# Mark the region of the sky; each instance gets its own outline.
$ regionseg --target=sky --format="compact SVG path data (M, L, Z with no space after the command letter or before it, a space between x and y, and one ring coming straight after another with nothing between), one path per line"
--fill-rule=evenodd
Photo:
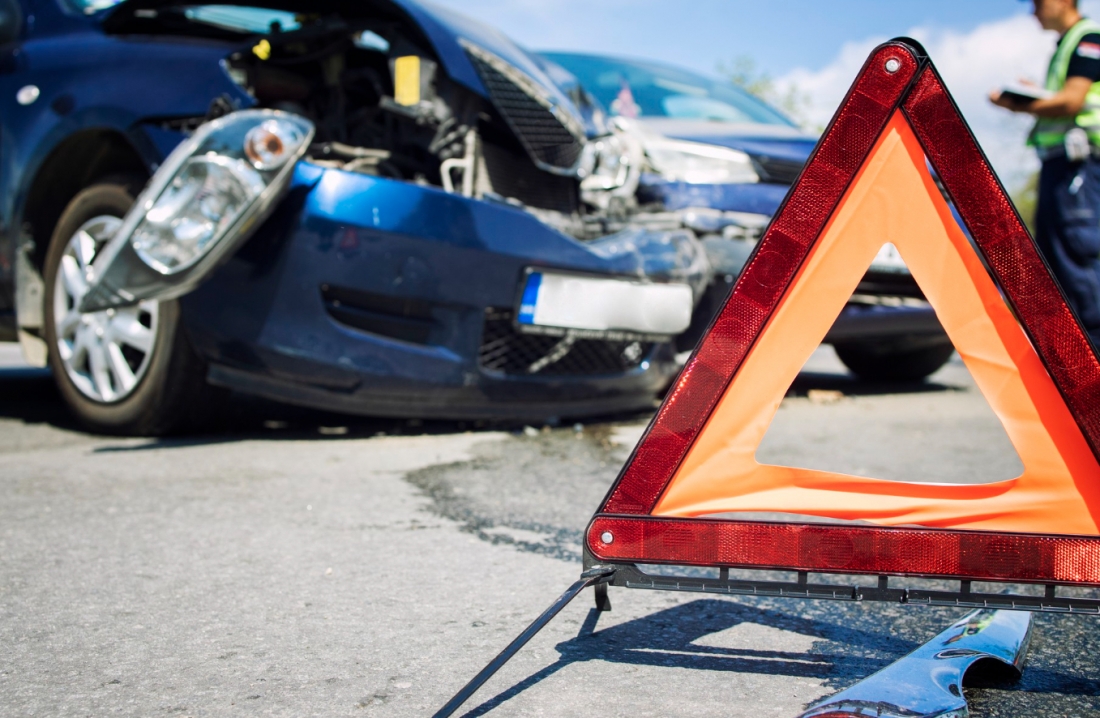
M826 125L873 46L894 36L911 36L924 44L999 175L1010 190L1022 184L1039 163L1023 145L1031 121L991 106L985 98L990 90L1025 76L1041 82L1057 36L1041 30L1031 14L1031 3L1018 0L836 0L632 0L432 0L496 27L529 49L574 50L652 59L710 74L740 57L752 58L758 70L767 73L781 91L794 86L808 103L802 115L810 127ZM1082 0L1082 11L1100 20L1100 0Z

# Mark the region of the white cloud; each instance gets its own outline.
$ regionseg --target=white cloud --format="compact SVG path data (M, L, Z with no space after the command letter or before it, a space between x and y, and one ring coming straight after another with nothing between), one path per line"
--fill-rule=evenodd
M995 169L1010 190L1016 187L1039 165L1033 152L1023 145L1032 122L1029 117L1013 114L991 105L987 98L989 91L1021 77L1028 77L1041 83L1056 40L1055 34L1042 31L1033 17L1022 14L982 24L966 33L949 30L914 28L907 33L924 45ZM869 38L863 41L847 43L832 61L818 69L799 68L778 79L777 85L781 91L794 86L807 95L810 103L807 115L811 125L826 125L873 47L888 38ZM1098 2L1083 3L1085 9L1100 9Z

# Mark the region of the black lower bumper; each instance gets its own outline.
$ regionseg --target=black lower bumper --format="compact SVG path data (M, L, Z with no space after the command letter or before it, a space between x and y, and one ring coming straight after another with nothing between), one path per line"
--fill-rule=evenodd
M456 420L500 420L539 423L553 420L652 410L658 406L657 395L671 379L676 369L669 352L668 358L628 375L584 380L544 381L525 381L483 376L465 386L447 386L424 383L409 386L366 384L340 387L320 385L282 376L219 364L211 364L206 378L211 384L276 401L320 410L375 417Z

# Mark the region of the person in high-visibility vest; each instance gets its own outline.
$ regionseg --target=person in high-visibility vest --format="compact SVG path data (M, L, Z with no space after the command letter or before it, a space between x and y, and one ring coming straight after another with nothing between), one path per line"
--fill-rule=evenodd
M989 97L994 104L1016 112L1026 112L1038 118L1028 141L1037 151L1041 160L1036 217L1036 242L1095 346L1100 346L1100 24L1082 16L1075 0L1034 0L1034 14L1044 29L1057 31L1061 36L1049 66L1045 87L1039 98L1027 100L1008 92L994 92Z

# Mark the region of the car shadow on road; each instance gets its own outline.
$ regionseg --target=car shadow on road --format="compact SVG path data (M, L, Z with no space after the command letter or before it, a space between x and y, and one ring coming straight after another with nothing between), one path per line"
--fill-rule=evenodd
M523 421L451 421L363 417L290 406L245 395L231 395L218 413L217 424L199 433L151 438L136 444L130 436L121 444L95 447L94 452L127 452L223 443L247 440L324 440L357 439L379 436L452 434L473 431L522 431L526 427ZM67 409L47 369L4 367L0 369L0 417L30 424L46 424L65 431L87 432ZM958 391L959 387L933 382L866 382L845 374L802 372L788 390L788 396L805 396L816 390L835 391L849 396ZM628 414L611 414L579 420L585 425L627 421L634 422L647 420L651 412L635 412Z
M849 396L871 396L893 394L922 394L966 391L965 387L931 380L917 381L872 381L859 379L852 375L827 372L812 372L804 371L799 374L787 392L787 396L807 396L813 391L836 391Z
M524 421L476 420L463 421L365 417L292 406L251 396L232 394L219 407L215 425L202 432L156 437L103 437L119 439L119 443L97 446L91 450L95 453L131 452L227 443L249 440L310 440L327 441L389 436L443 435L470 432L521 432L529 426ZM44 424L60 430L92 434L76 420L64 403L48 369L1 367L0 372L0 419L9 419L29 424ZM591 417L580 420L583 425L648 419L649 411Z
M591 609L577 636L555 646L560 655L558 660L485 701L464 714L464 718L483 715L568 666L590 660L641 666L657 666L737 673L750 673L826 680L839 678L846 685L880 669L917 647L916 643L882 632L871 632L849 626L804 618L738 602L712 599L699 599L601 630L595 629L601 613ZM764 646L727 648L706 639L741 624L755 624L801 634L821 641L862 646L860 655L846 655L841 652L805 652L772 650Z
M78 423L67 410L48 369L13 367L0 368L0 418L14 419L27 424L48 424L60 429L69 430L80 430Z

